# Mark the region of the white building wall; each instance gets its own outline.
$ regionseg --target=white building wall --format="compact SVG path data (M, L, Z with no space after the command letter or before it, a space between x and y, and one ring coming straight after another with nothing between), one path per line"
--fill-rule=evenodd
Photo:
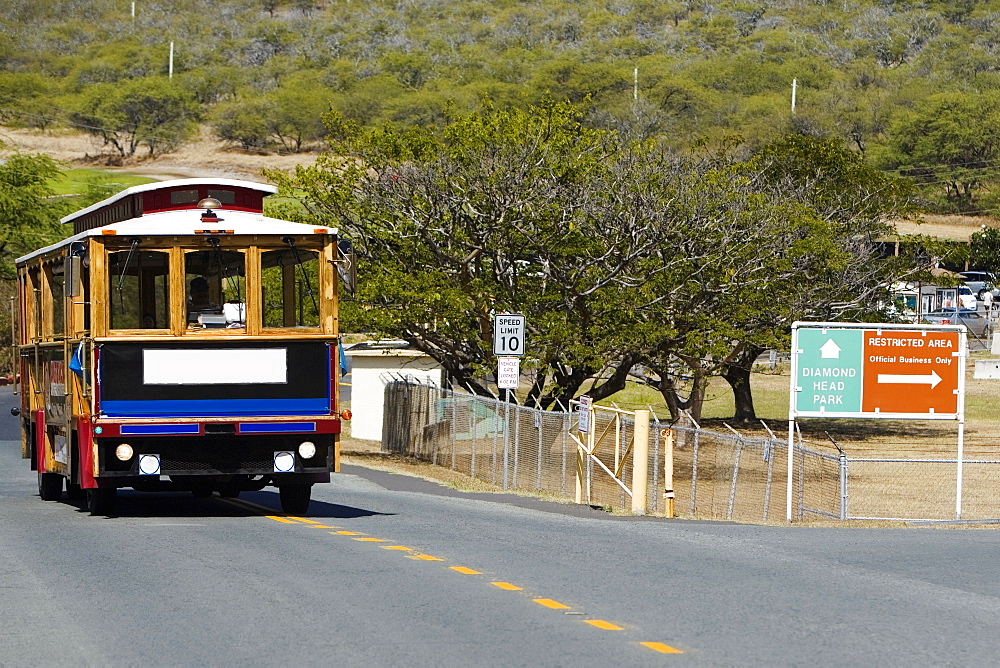
M353 351L349 349L345 352L351 363L351 404L352 418L350 422L351 436L360 439L381 441L382 433L384 402L384 389L386 382L392 375L412 377L440 385L443 380L443 370L438 363L428 356L411 350L373 350Z

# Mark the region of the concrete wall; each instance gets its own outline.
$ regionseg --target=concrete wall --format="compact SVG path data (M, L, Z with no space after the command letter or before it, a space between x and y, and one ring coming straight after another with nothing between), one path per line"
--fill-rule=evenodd
M353 351L349 348L345 353L351 366L351 410L353 415L350 424L350 434L353 438L381 441L383 420L384 389L386 381L391 375L413 377L440 385L443 380L443 370L438 363L428 356L416 351L395 349L372 349Z

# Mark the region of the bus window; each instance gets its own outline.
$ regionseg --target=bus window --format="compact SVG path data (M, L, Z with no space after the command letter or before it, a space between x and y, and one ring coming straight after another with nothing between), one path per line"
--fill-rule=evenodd
M263 251L262 256L263 328L299 327L319 327L320 321L318 304L320 299L319 268L319 252L292 247L279 250Z
M110 329L169 329L169 295L168 284L169 254L164 251L142 251L135 249L109 253L109 264L108 268Z
M34 341L42 337L42 315L41 304L40 273L37 266L29 269L28 274L27 293L31 315L28 328L29 340Z
M187 322L189 328L216 328L246 330L246 285L245 256L242 251L225 250L217 246L210 250L191 251L185 254L185 280L188 287L187 306Z
M49 262L45 264L49 295L45 306L52 310L51 331L46 333L47 336L56 337L61 337L65 335L65 280L62 263Z

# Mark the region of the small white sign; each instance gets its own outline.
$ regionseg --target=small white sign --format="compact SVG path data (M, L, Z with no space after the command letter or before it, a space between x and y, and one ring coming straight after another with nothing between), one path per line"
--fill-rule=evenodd
M581 396L578 411L578 427L580 433L588 433L590 430L590 421L592 398L588 395Z
M517 389L519 385L519 358L515 357L498 357L497 386L500 389Z
M525 316L518 314L498 314L494 316L493 347L493 354L497 356L519 356L524 354L525 346Z

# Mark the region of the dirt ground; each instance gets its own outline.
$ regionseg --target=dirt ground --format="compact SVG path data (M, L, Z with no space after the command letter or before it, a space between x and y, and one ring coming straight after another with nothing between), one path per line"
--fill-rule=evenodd
M262 181L262 169L292 170L297 165L313 165L318 154L308 153L286 155L249 153L232 148L213 138L207 128L202 129L198 138L172 153L149 158L142 149L139 155L121 166L108 167L108 152L102 148L100 140L88 135L60 130L40 131L0 127L0 141L7 146L0 149L0 158L14 151L45 154L60 162L66 167L86 167L120 169L158 179L181 178L202 176Z

